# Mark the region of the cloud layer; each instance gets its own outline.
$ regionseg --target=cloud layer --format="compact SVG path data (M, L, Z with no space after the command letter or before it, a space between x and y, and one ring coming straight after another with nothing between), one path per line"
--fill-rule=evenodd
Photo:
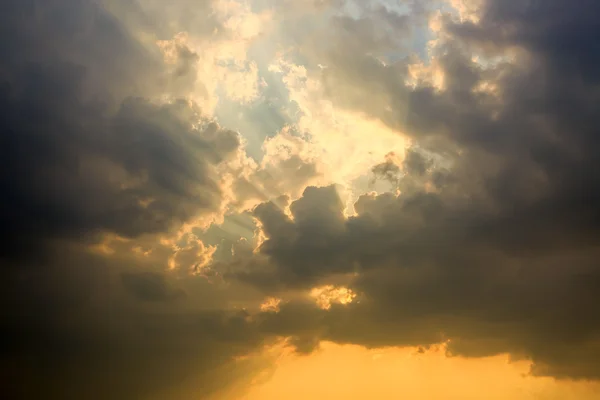
M568 379L600 379L600 268L598 264L600 179L598 175L600 78L598 7L595 2L481 0L402 2L304 1L300 2L176 1L169 6L157 1L124 2L60 0L8 1L0 13L0 223L5 234L1 246L3 329L9 338L2 348L10 398L212 398L219 395L235 396L272 363L262 350L284 338L301 353L310 354L323 340L374 347L447 345L449 356L476 357L504 354L532 361L532 374ZM270 132L247 133L227 128L229 123L251 128L274 127Z

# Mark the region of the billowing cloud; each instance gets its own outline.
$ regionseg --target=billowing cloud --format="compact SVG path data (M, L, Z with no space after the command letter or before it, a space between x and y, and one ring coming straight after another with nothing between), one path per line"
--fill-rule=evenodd
M236 274L267 291L279 292L300 287L308 289L344 275L363 301L332 309L325 317L315 310L313 333L324 339L375 346L429 344L449 340L449 352L456 355L481 356L507 352L534 360L534 374L579 378L596 378L599 367L600 317L595 309L597 286L596 250L598 181L595 173L596 131L599 124L593 111L598 83L593 71L598 61L592 44L586 47L596 26L587 15L595 8L591 3L569 6L561 0L538 6L488 0L462 9L461 19L445 13L434 17L439 23L430 54L442 84L424 80L411 87L403 77L414 61L386 64L369 61L370 54L353 53L360 63L330 63L323 76L328 83L334 106L373 116L405 134L426 153L409 151L403 162L390 159L372 169L376 175L399 180L401 194L364 195L355 206L358 215L345 219L342 202L333 187L307 189L303 197L290 206L291 216L268 204L255 209L266 237L258 252L268 260ZM372 107L381 99L391 102L388 110ZM286 314L285 305L277 315Z
M189 389L201 396L221 390L242 364L234 359L260 347L264 341L243 315L214 304L201 310L187 310L182 305L189 296L164 270L171 255L183 269L202 262L184 253L190 245L172 250L172 246L161 246L157 235L168 235L186 223L221 212L224 192L218 168L236 155L242 143L239 135L206 118L201 109L188 99L161 100L172 86L169 67L165 66L158 47L148 48L115 17L95 2L64 1L30 2L11 1L4 5L1 20L3 36L1 54L0 130L2 138L0 184L2 195L0 218L4 232L1 259L3 275L3 330L9 339L3 349L2 369L13 376L6 381L7 395L14 398L156 398L190 396ZM193 74L192 55L182 50L180 75ZM189 377L189 373L207 378L201 385ZM130 242L146 243L153 236L153 245L138 247ZM114 244L103 240L115 236ZM196 246L196 254L207 250Z
M465 358L504 354L532 361L532 374L568 379L600 379L600 333L598 248L600 180L597 172L600 51L596 43L598 6L592 0L528 2L498 0L405 2L371 1L174 1L171 6L158 1L7 1L0 18L0 109L0 221L5 234L1 245L3 332L8 335L1 368L9 374L8 394L15 398L235 398L258 376L273 365L266 349L284 340L302 354L312 354L323 341L372 347L441 345L450 355ZM231 120L243 127L269 127L272 131L247 134L226 128ZM278 115L256 111L267 103Z

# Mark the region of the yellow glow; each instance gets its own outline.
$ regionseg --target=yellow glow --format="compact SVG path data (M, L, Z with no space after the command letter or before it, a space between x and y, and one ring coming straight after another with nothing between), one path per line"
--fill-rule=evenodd
M312 289L311 294L310 294L315 300L318 306L323 309L326 310L330 309L332 304L335 303L346 305L352 302L356 296L350 289L343 287L335 287L331 285L320 287Z
M227 98L242 103L250 102L259 96L259 90L261 83L258 76L258 68L255 62L248 60L247 51L252 42L262 34L268 28L272 15L269 10L258 14L251 11L249 3L230 0L214 0L213 5L214 17L221 22L228 31L228 36L211 35L206 37L191 36L186 32L181 32L169 40L157 40L156 44L163 54L165 62L175 68L179 60L179 50L186 47L195 54L194 66L197 75L192 86L184 88L189 92L185 96L195 101L207 116L213 116L219 100L217 93L219 88L223 89ZM181 94L174 93L175 97L181 97Z
M450 0L449 2L452 7L456 10L461 21L468 21L474 23L479 23L481 16L480 16L483 6L483 0Z
M110 255L114 255L116 251L114 248L120 244L129 242L129 239L113 234L105 234L100 243L97 243L89 247L90 251L91 251L97 254Z
M261 313L262 312L279 312L280 308L279 308L281 301L281 299L269 297L260 306Z
M413 88L423 84L428 85L439 91L443 91L445 88L445 77L443 69L435 59L428 65L420 61L412 64L408 64L408 76L405 83L409 86Z
M326 96L321 81L310 76L305 67L290 62L282 58L270 66L271 71L281 74L282 81L289 91L290 100L295 102L302 112L297 124L298 131L311 134L306 138L307 153L320 160L323 171L322 185L334 183L347 186L355 179L365 174L374 165L379 164L390 151L402 155L408 144L407 139L378 120L359 113L336 107Z
M289 354L279 360L278 368L269 381L253 386L249 392L236 400L303 400L307 399L322 400L362 400L366 399L387 400L551 400L599 400L600 385L594 383L558 381L548 378L538 378L526 375L530 365L526 362L509 363L508 355L479 359L447 358L443 348L421 351L415 348L399 349L368 350L358 346L342 346L324 342L320 351L310 356L296 356Z

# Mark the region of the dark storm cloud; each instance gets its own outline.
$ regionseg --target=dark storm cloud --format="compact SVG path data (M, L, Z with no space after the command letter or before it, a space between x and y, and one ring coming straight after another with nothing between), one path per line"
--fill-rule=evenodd
M393 31L380 36L379 28L407 30L393 15L370 14L371 21L338 21L339 37L365 36L363 41L332 40L322 78L326 93L336 104L378 118L409 136L424 152L409 152L403 163L387 162L374 172L397 174L401 194L363 195L355 205L356 215L347 219L336 187L310 188L286 210L288 201L261 204L253 211L266 238L256 254L240 243L230 262L213 265L215 273L222 267L234 290L221 290L200 280L183 282L165 274L163 266L174 250L154 236L220 207L222 195L214 167L240 147L238 135L204 119L200 110L185 101L157 102L168 91L180 92L193 80L195 53L181 47L174 72L164 66L157 50L144 47L123 23L94 2L69 0L9 1L0 6L0 221L4 238L0 248L3 345L1 367L7 374L6 393L12 398L113 399L207 397L239 378L251 376L265 365L237 359L279 336L290 337L300 352L310 353L322 339L368 346L425 345L448 340L451 354L476 357L506 352L533 360L535 374L572 378L600 378L600 336L598 242L600 186L598 162L599 98L596 5L593 1L570 2L554 0L525 8L517 1L486 0L479 24L442 18L445 37L434 55L446 78L443 91L422 81L412 88L405 85L410 60L384 65L367 54L380 38L385 50L394 42ZM273 295L335 281L345 282L359 297L350 305L333 304L327 312L312 304L293 301L281 305L279 312L250 313L231 311L230 299L258 298L250 289L242 294L236 278ZM110 3L134 29L157 28L159 39L170 39L180 25L197 26L195 33L212 32L216 26L197 13L186 13L190 0L168 9L164 25L157 22L162 1L140 1L148 15ZM509 47L525 55L516 66L506 61L486 69L472 60L472 51L503 56ZM189 237L176 260L195 266L203 249ZM89 245L107 234L131 240L107 245L114 254L89 251ZM475 91L484 80L497 84L496 94ZM137 244L152 251L142 257L135 254Z
M2 346L3 393L10 398L93 399L113 398L118 399L204 398L229 387L232 382L243 383L267 365L259 359L250 358L245 361L233 360L261 347L266 338L244 312L227 311L222 297L228 294L201 282L192 283L192 288L202 293L199 299L188 286L185 297L179 280L166 276L154 264L161 260L150 258L145 262L126 252L117 253L114 258L94 254L80 247L54 245L58 257L46 263L36 263L35 268L26 274L3 274L1 298L3 319L0 323L4 339Z
M8 0L0 6L0 223L3 234L0 249L2 317L0 324L4 336L1 365L3 394L11 398L90 399L176 398L205 397L224 388L235 379L250 376L263 367L233 359L260 347L264 340L244 315L223 311L224 301L209 298L203 309L189 307L182 289L162 272L172 251L161 255L155 238L147 262L133 256L135 241L166 232L199 215L218 211L223 197L215 167L239 150L239 135L205 119L198 108L184 100L162 103L158 100L171 86L171 72L164 66L157 48L147 48L135 39L136 35L95 1L55 0L33 1ZM131 239L102 254L88 249L107 235ZM192 74L193 53L183 53L179 77Z
M236 151L240 143L236 133L203 121L200 111L184 100L161 106L141 96L163 77L149 73L160 64L131 39L118 22L99 8L87 2L68 5L53 1L42 4L38 2L8 3L2 17L3 30L11 29L10 39L2 41L2 84L0 103L3 111L0 123L2 134L0 185L2 195L1 222L6 234L5 248L14 253L30 253L45 237L64 236L74 237L106 231L126 236L165 231L175 224L183 222L200 213L217 209L220 204L220 189L212 167ZM147 76L147 87L138 90L133 86L135 82L143 86L140 76ZM124 90L123 83L135 97L125 98L119 95Z
M310 337L369 346L425 345L451 339L449 350L452 354L477 357L505 352L531 358L535 363L534 372L562 377L595 378L600 356L595 349L600 332L600 315L596 309L598 286L597 250L590 249L589 243L574 244L561 240L560 233L536 233L543 237L531 239L516 232L518 221L505 235L513 234L530 243L521 243L518 252L485 227L506 222L485 204L421 193L397 197L387 194L376 197L364 196L356 205L358 215L343 222L333 217L342 211L341 207L329 217L324 217L318 203L305 211L322 216L310 225L306 220L291 222L284 214L259 212L269 238L262 246L261 253L269 257L269 267L263 273L259 264L252 265L256 272L241 274L240 278L262 287L268 292L303 287L308 288L326 282L328 277L359 272L358 276L349 279L351 289L362 295L360 303L336 307L327 312L313 308L312 313L304 310L302 318L284 306L278 315L268 318L279 321L274 331L282 335L303 332L304 342ZM322 189L323 203L332 204L339 200L333 190Z
M437 157L435 162L410 151L402 169L407 175L398 181L403 195L364 196L354 205L358 215L344 219L341 201L333 188L308 189L303 198L290 206L291 218L268 203L255 210L267 238L260 250L261 261L251 265L253 270L238 273L238 277L274 293L288 288L310 287L347 273L351 288L362 296L360 303L334 307L328 312L313 310L313 336L345 343L357 343L369 346L424 345L449 339L451 354L477 357L505 352L534 360L533 373L564 378L600 378L600 314L595 306L600 300L598 253L600 223L598 162L600 123L596 110L600 101L599 68L600 54L596 41L600 28L596 17L600 6L591 1L526 2L486 0L478 23L442 17L443 36L433 54L445 77L443 90L421 82L414 88L404 86L407 60L386 66L358 52L351 63L341 48L329 59L322 79L334 103L378 118L411 137L423 149ZM473 61L472 54L506 56L508 50L519 49L517 64L504 60L486 67ZM401 166L388 162L374 168L382 175L399 172ZM483 82L493 82L498 89L493 93L476 90ZM282 307L280 318L295 311ZM386 112L381 104L391 105Z

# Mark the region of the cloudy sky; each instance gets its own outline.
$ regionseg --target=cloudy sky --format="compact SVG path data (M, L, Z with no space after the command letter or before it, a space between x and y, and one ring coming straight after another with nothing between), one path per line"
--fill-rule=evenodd
M481 400L600 400L600 4L595 0L93 0L3 0L0 9L0 223L3 233L0 246L2 355L0 359L2 390L10 399L121 400L333 400L350 399Z

